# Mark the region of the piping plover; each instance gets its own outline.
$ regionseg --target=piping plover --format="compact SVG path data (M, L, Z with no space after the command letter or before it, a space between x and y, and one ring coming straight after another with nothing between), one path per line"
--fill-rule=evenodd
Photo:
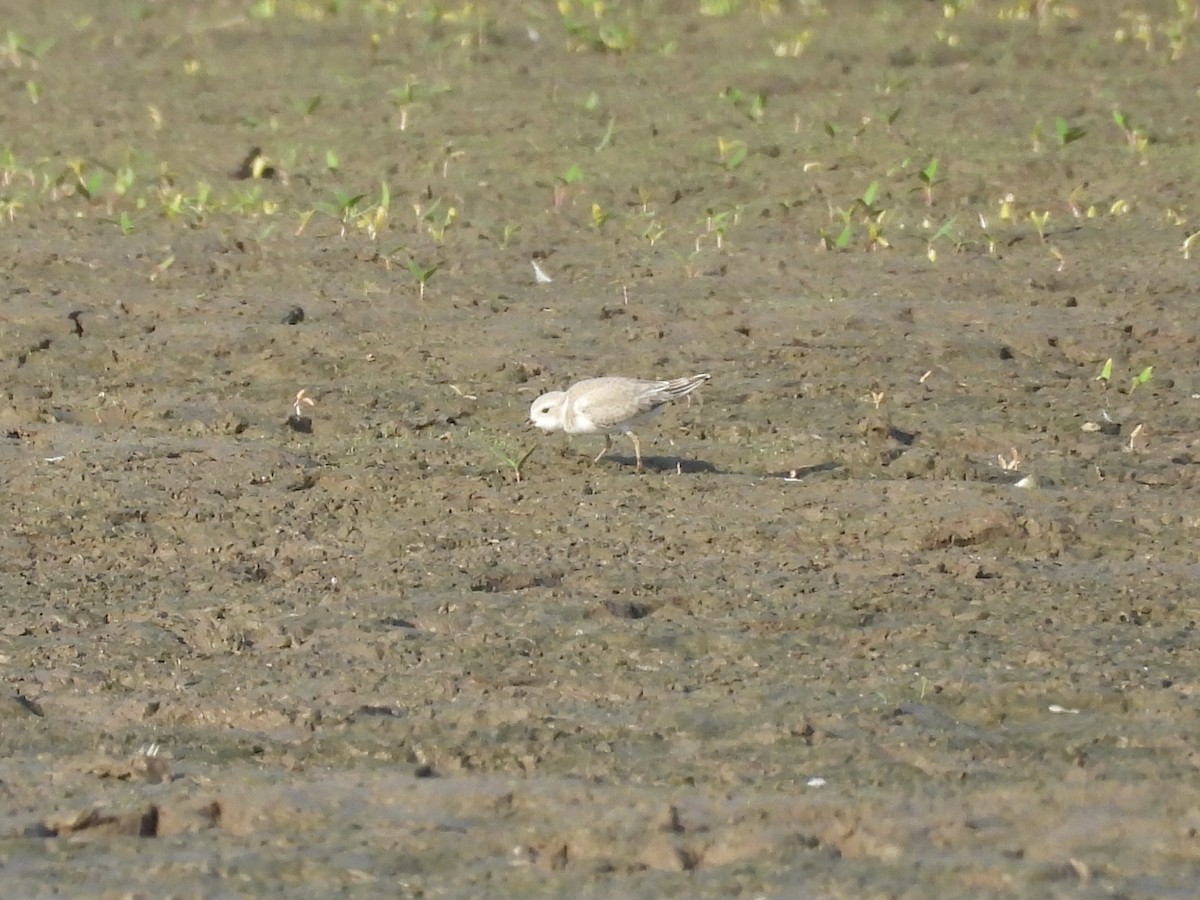
M534 401L530 410L530 422L545 431L561 430L569 434L586 434L605 433L605 448L595 459L596 463L611 450L613 434L626 433L633 441L637 472L644 471L639 440L633 429L653 417L666 403L686 396L710 379L710 374L699 374L693 376L663 381L644 380L620 377L600 377L580 381L563 391L545 393Z

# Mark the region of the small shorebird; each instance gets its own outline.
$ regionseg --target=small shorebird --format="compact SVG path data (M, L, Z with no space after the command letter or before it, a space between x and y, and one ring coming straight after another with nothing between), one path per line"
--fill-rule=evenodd
M631 438L635 452L637 472L644 471L639 440L633 429L651 419L667 403L687 396L711 378L708 373L664 381L645 380L621 377L598 377L577 382L566 390L545 393L532 403L529 420L537 427L549 432L561 430L569 434L605 434L606 441L604 449L594 460L598 463L612 448L612 434L626 434Z

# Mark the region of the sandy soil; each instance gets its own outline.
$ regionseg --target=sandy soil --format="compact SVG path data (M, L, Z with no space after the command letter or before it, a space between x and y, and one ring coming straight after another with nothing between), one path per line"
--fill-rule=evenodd
M3 110L0 453L6 527L1 532L0 873L9 896L774 897L1192 896L1200 861L1197 418L1200 391L1195 234L1195 16L1164 2L1123 11L1013 2L753 4L726 16L700 15L700 3L562 4L311 3L91 4L70 1L15 11L0 66L9 99ZM670 377L712 372L699 402L677 404L641 434L649 472L637 476L628 442L594 465L601 438L545 436L523 425L534 396L595 374Z

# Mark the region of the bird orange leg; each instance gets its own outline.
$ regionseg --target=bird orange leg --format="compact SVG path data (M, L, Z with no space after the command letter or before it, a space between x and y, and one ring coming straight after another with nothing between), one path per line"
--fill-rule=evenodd
M610 450L612 445L612 437L606 434L605 439L606 443L604 449L594 459L594 463L598 463Z

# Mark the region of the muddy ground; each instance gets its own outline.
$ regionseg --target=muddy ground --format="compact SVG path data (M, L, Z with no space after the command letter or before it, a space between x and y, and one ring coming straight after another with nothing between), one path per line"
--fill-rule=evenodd
M3 51L0 452L2 456L0 866L6 896L799 897L1192 896L1200 866L1197 609L1198 356L1196 111L1195 5L1019 3L751 3L721 16L714 3L578 4L277 3L12 4ZM535 395L596 374L672 377L712 372L700 402L677 404L641 434L649 471L637 476L628 441L596 465L601 438L535 434L523 424Z

